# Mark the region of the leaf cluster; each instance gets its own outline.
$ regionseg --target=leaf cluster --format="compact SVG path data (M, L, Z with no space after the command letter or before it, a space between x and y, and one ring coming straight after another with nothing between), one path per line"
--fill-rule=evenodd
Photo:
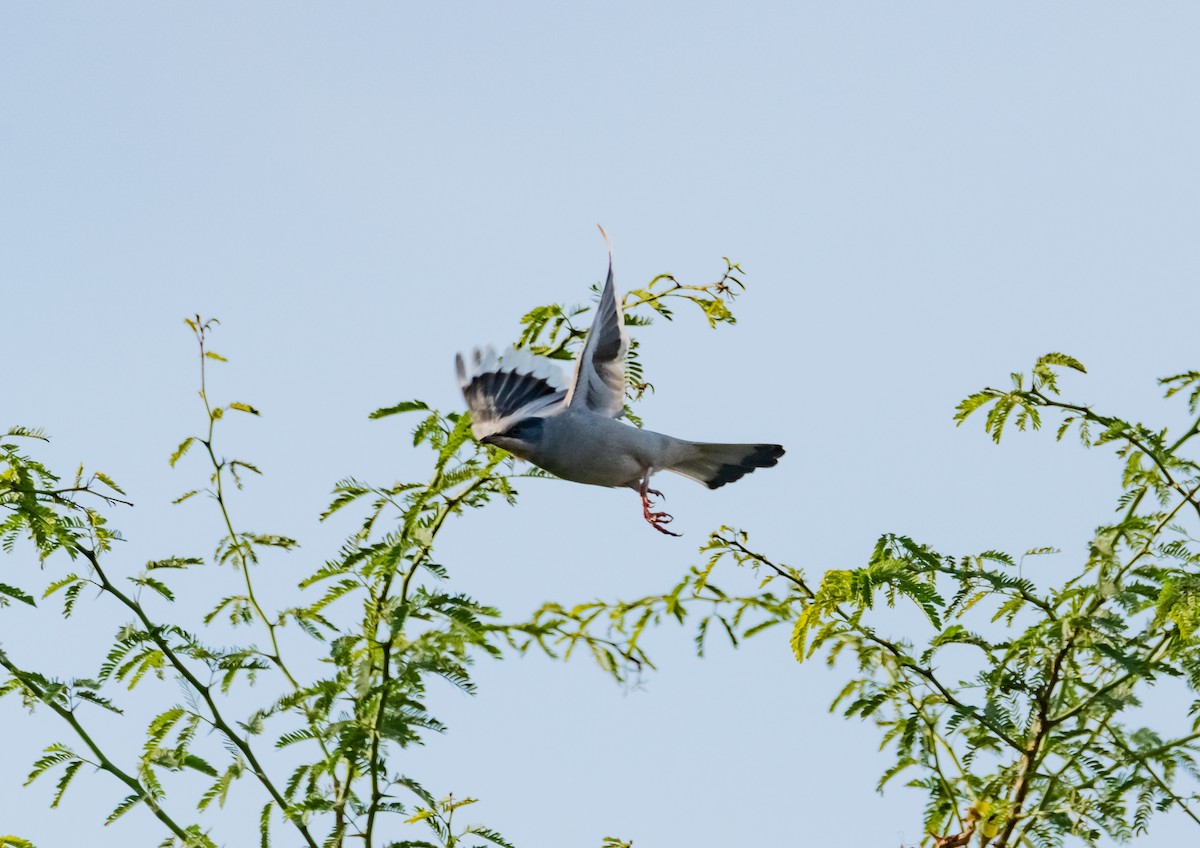
M711 328L737 323L731 307L738 294L744 291L743 269L725 257L725 270L716 281L706 284L684 284L669 274L659 274L644 287L630 290L624 295L622 306L625 325L629 327L649 327L657 316L673 322L675 302L691 303L698 308ZM542 305L528 312L520 319L521 330L516 346L530 349L534 353L554 360L573 360L582 347L587 328L589 306L556 304ZM637 339L631 341L625 365L627 402L624 413L636 426L642 425L631 405L653 389L653 384L647 381ZM592 287L594 296L598 299L602 287L598 283Z

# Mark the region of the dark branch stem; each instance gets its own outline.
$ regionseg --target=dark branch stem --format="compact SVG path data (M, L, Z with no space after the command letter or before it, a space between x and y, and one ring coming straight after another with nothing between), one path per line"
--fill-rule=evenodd
M1046 681L1039 689L1036 696L1036 714L1032 721L1033 737L1020 759L1020 772L1014 785L1012 807L1000 836L996 843L996 848L1007 848L1013 832L1021 818L1024 805L1043 755L1042 747L1054 725L1049 719L1050 704L1060 680L1064 661L1074 648L1075 636L1073 631L1054 656Z
M380 693L379 703L372 723L370 760L371 802L363 835L365 848L371 848L377 815L384 792L380 785L380 755L384 722L391 680L391 654L394 640L403 627L411 583L416 573L431 553L433 543L445 522L471 494L491 480L491 471L501 460L492 461L474 481L457 494L449 497L428 529L428 540L411 562L402 579L400 598L400 619L394 623L389 622L387 639L382 644ZM374 605L374 620L368 623L374 638L377 633L396 573L391 570L384 578ZM440 484L442 475L440 468L430 487Z
M815 594L802 578L791 569L786 569L771 561L763 554L750 550L736 540L727 538L718 534L713 534L714 538L727 546L736 550L745 556L771 569L779 576L795 584L810 601L816 598Z
M1116 745L1136 762L1140 764L1155 783L1185 814L1197 824L1200 825L1200 818L1187 805L1154 770L1145 759L1153 752L1149 752L1140 754L1132 750L1110 728L1109 737Z
M1114 689L1141 675L1141 672L1134 672L1130 671L1120 675L1108 683L1095 690L1092 694L1067 711L1048 720L1052 726L1065 721L1084 711L1098 699ZM1154 662L1158 655L1174 637L1174 632L1167 632L1151 650L1147 656L1147 662Z
M1159 470L1170 487L1178 492L1194 509L1200 517L1200 502L1195 499L1196 486L1190 493L1174 478L1165 462L1138 437L1132 432L1130 426L1124 426L1118 435L1132 446L1139 450L1150 459ZM1055 400L1045 395L1038 388L1032 388L1031 395L1039 399L1043 405L1075 412L1088 420L1110 427L1116 423L1116 419L1097 414L1087 407ZM1190 438L1191 432L1180 440L1177 445ZM1174 447L1166 451L1172 452Z
M76 493L83 493L90 494L104 501L110 505L119 504L131 507L135 505L130 501L95 490L90 483L85 486L77 486L48 490L32 490L32 494L46 496L62 501L67 500L61 496Z
M245 757L255 775L279 808L299 831L310 848L317 848L317 844L302 820L287 813L289 806L287 802L267 775L248 743L237 734L224 718L213 697L209 686L200 681L169 644L162 634L162 628L150 620L141 605L122 592L110 581L100 565L95 552L77 545L77 551L89 561L99 578L102 588L135 614L146 629L148 635L179 674L204 700L212 716L212 723Z
M301 688L299 682L291 672L283 658L278 639L276 626L268 617L256 597L250 571L251 562L246 552L246 543L240 539L235 531L225 498L223 486L223 471L226 463L217 459L213 445L217 418L207 395L206 374L205 326L197 314L195 330L199 349L201 396L208 419L208 434L206 439L199 439L205 448L213 468L214 498L219 508L230 543L236 551L248 599L256 615L267 631L272 648L268 659L278 668L295 691L299 692ZM332 762L332 756L321 730L318 720L307 701L302 701L301 707L314 738L327 762ZM334 794L341 797L342 791L335 769L330 768ZM338 816L343 813L344 809L338 809Z
M96 758L96 765L122 782L145 803L174 836L182 841L185 846L202 845L169 815L138 779L123 770L111 761L100 747L86 731L73 713L49 695L22 670L12 663L4 651L0 649L0 662L21 684L30 693L54 712L71 727Z
M900 667L905 668L922 678L939 693L951 707L974 720L1017 751L1025 751L1024 747L974 707L959 700L937 677L933 671L918 664L896 644L880 636L857 621L839 606L832 607L834 614L855 629L862 637L884 649L894 657ZM817 596L797 574L774 563L762 554L750 550L737 541L715 534L717 540L735 549L753 560L769 567L781 576L797 585L811 602Z

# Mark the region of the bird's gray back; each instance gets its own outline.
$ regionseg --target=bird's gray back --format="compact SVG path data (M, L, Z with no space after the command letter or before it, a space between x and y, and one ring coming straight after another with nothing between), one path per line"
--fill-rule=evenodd
M662 468L671 464L686 442L651 431L639 429L607 416L585 409L570 406L557 414L546 417L542 438L529 459L537 465L564 479L601 486L636 486L648 468Z

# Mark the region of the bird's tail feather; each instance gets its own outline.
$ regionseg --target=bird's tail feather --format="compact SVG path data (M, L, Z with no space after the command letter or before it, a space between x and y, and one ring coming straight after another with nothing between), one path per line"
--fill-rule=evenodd
M785 452L782 446L774 444L733 444L691 443L684 459L665 468L700 482L713 489L737 480L756 469L774 466Z

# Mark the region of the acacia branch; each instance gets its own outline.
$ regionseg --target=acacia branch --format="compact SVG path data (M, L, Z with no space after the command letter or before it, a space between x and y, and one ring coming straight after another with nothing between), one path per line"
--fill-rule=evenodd
M71 502L62 495L81 493L90 494L111 505L135 506L132 502L94 489L89 481L89 485L67 487L49 490L14 490L18 491L25 491L31 494L50 497L59 502Z
M268 776L248 743L234 731L223 716L212 695L210 686L200 681L162 635L162 628L151 621L142 606L125 594L110 581L101 567L95 552L76 544L76 550L87 559L99 578L101 587L136 615L146 629L147 634L162 652L172 666L203 699L212 715L212 723L245 757L255 775L286 817L299 831L310 848L317 848L317 843L302 820L288 813L289 804Z
M1116 688L1134 679L1142 676L1142 672L1130 671L1120 675L1108 683L1095 690L1093 693L1065 712L1049 719L1050 724L1055 725L1067 720L1081 713L1106 694ZM1174 637L1174 632L1167 632L1150 651L1145 661L1152 664L1157 658L1159 654Z
M1178 492L1200 517L1200 502L1195 499L1195 487L1189 492L1174 478L1166 464L1159 456L1157 451L1151 449L1139 438L1132 433L1129 425L1121 428L1118 436L1150 458L1170 487ZM1070 411L1082 416L1087 420L1109 427L1116 423L1116 419L1095 413L1088 407L1055 400L1047 396L1035 387L1030 394L1039 399L1044 406ZM1165 453L1172 453L1174 448L1191 436L1191 431Z
M857 621L839 605L834 605L831 610L836 616L849 625L864 638L884 649L895 658L899 666L907 669L921 677L939 693L948 705L977 722L1017 751L1024 751L1024 746L1007 734L1004 730L974 707L958 699L937 677L933 670L920 665L898 645L878 635L872 630ZM790 569L786 569L774 563L763 554L750 550L737 541L714 533L714 538L773 570L780 576L794 583L805 595L810 602L817 596L808 586L805 581Z
M400 599L400 618L396 625L389 624L388 639L381 644L382 652L380 691L379 703L372 722L370 759L371 801L363 837L366 848L372 845L376 818L383 795L379 780L382 733L391 681L391 650L398 631L403 627L411 581L432 550L433 543L448 517L455 512L470 495L492 479L490 472L501 460L492 461L474 481L457 494L449 497L429 528L429 540L412 560L402 579ZM391 571L384 577L378 597L374 601L373 626L377 629L388 599L395 572ZM442 476L440 468L435 476L434 486L440 482Z
M1191 819L1200 826L1200 819L1186 804L1155 771L1146 759L1159 749L1144 753L1138 753L1129 748L1118 735L1109 729L1109 738L1136 763L1142 767L1155 783L1167 796L1174 803Z
M1012 809L996 844L996 848L1004 848L1008 845L1014 829L1021 818L1022 810L1038 768L1044 755L1043 746L1054 726L1049 719L1050 703L1060 679L1063 663L1074 647L1076 633L1072 632L1054 657L1046 680L1036 694L1036 713L1032 723L1034 735L1028 746L1022 754L1020 762L1020 772L1013 787Z
M939 744L945 747L960 774L960 778L965 778L965 772L952 747L938 731L936 721L928 715L923 705L916 702L910 690L906 695L910 705L922 721L929 744L929 752L932 757L932 767L950 804L960 830L966 830L966 825L959 810L958 794L943 772L937 750Z
M770 568L779 576L793 583L798 587L808 600L815 600L816 595L801 577L791 569L785 568L773 562L763 554L750 550L735 539L729 539L715 532L713 538L728 547L732 548L747 557Z
M44 690L25 672L14 664L4 651L0 648L0 664L10 672L20 683L22 687L47 706L71 727L96 758L94 765L118 779L138 796L139 801L144 802L164 826L187 846L199 846L204 844L183 828L163 809L156 799L137 778L129 774L112 762L77 719L73 711L66 708Z
M243 577L248 600L258 619L266 629L273 651L268 657L282 673L295 692L301 692L301 686L284 661L279 644L276 625L268 617L259 602L254 591L246 542L241 539L235 531L224 495L223 482L224 461L218 461L213 447L216 421L211 403L207 395L206 380L207 363L206 346L206 333L208 326L197 314L193 328L198 344L200 371L200 396L203 402L208 420L208 433L206 439L198 439L204 446L214 471L213 478L215 489L212 494L219 508L228 537L236 552ZM343 794L330 751L320 727L319 719L305 698L300 705L311 732L327 762L331 764L329 771L335 797L340 798ZM340 820L344 809L339 808L336 817Z

